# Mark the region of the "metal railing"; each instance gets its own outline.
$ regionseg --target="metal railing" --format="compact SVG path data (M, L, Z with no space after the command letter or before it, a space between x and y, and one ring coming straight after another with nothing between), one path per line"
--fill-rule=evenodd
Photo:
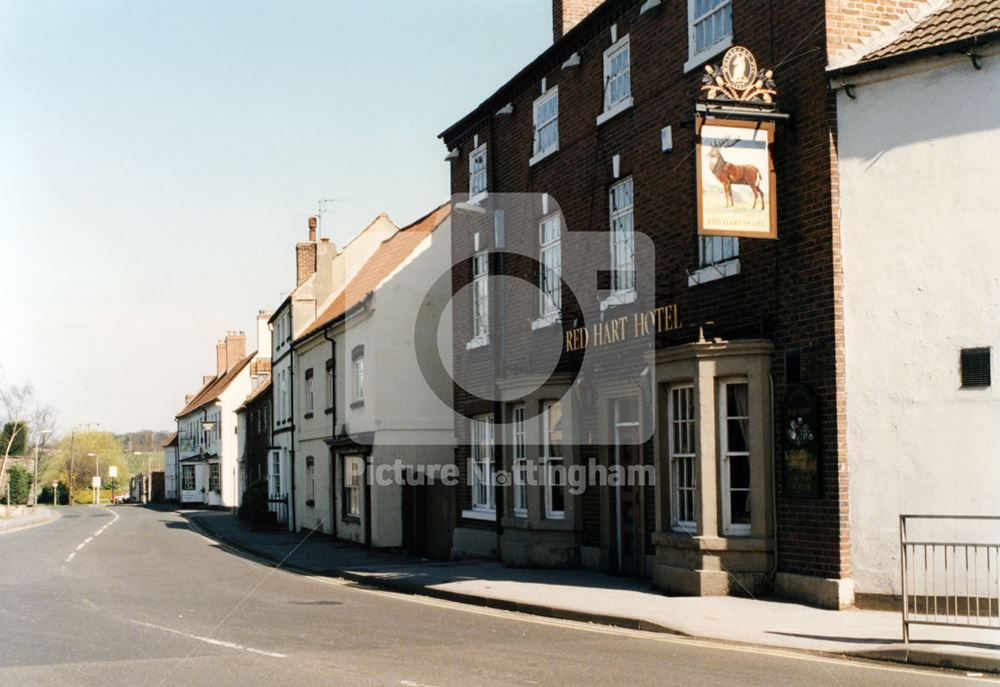
M942 530L962 526L967 531L974 521L985 525L1000 524L1000 516L971 516L915 515L899 515L900 559L902 590L902 629L904 642L909 642L909 626L913 624L953 626L1000 630L1000 539L992 541L955 541L958 537L941 536ZM914 539L908 538L907 525L914 521L925 521L932 534Z
M288 494L277 495L273 494L268 497L268 510L275 513L275 519L278 524L288 524Z

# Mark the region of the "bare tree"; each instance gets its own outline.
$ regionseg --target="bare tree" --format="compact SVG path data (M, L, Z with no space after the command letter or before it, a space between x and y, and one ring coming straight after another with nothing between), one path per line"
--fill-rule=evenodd
M51 408L39 402L30 384L18 385L0 382L0 423L11 428L0 449L4 453L0 465L0 485L6 473L7 462L11 451L18 439L19 435L24 434L24 443L28 446L34 446L35 442L41 447L47 440L54 426L54 414Z

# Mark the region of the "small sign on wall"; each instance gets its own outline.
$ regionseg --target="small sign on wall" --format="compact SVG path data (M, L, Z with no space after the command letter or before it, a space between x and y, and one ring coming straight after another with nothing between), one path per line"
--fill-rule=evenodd
M698 230L699 235L732 236L750 238L777 238L777 225L775 176L771 153L775 128L772 122L700 118L696 119L696 159Z
M783 443L783 492L785 496L800 497L820 497L820 472L822 444L820 437L820 427L821 421L818 398L809 388L803 385L792 385L787 393L784 408L782 431Z

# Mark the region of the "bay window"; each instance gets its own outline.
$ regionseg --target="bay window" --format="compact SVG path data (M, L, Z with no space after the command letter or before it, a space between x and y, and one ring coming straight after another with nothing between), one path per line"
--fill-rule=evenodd
M561 404L557 401L547 401L543 403L542 422L542 449L541 456L545 479L544 486L545 517L552 519L563 519L565 512L565 499L564 466L561 446L563 437L562 424L563 419Z
M719 407L719 417L723 524L723 533L731 535L750 535L751 518L750 491L749 402L748 385L744 380L720 382Z
M695 446L696 428L694 397L694 387L690 385L672 387L669 392L668 409L669 416L668 447L670 464L672 525L675 530L694 534L696 526L695 495L696 483L696 450Z
M512 462L513 484L513 512L516 517L527 517L527 476L525 420L525 408L522 404L513 408L512 415Z
M494 513L495 506L493 485L494 481L494 451L493 414L484 414L471 420L471 433L470 480L472 491L472 511Z

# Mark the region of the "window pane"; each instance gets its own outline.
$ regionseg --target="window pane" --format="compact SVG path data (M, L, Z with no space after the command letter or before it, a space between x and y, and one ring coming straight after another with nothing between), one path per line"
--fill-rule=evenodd
M749 458L746 456L729 456L730 485L731 489L750 489L750 473Z
M730 506L731 520L732 524L739 524L748 525L751 523L750 512L750 502L749 504L750 495L749 491L731 491L730 496Z

